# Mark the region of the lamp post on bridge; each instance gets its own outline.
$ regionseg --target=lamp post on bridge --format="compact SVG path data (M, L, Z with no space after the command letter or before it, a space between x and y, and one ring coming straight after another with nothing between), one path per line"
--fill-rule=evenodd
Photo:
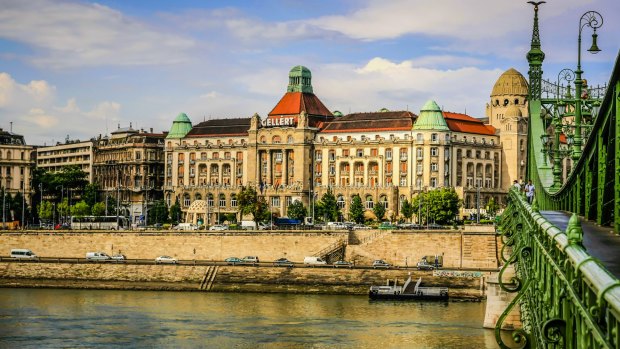
M575 82L575 116L574 125L575 129L572 158L575 162L580 158L581 154L582 138L582 133L581 129L582 117L581 103L582 95L582 89L584 82L582 78L581 61L581 37L582 31L586 26L593 29L592 40L592 44L588 51L595 54L601 51L597 45L597 37L596 30L603 25L603 18L597 11L589 11L584 13L580 19L578 37L578 52L577 69L575 72L576 77Z

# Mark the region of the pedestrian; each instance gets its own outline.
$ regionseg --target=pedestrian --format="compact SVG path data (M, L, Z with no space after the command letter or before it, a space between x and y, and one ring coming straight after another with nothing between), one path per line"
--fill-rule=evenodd
M535 186L533 185L531 180L528 180L528 184L525 187L525 191L527 200L529 204L532 204L533 199L535 190Z
M514 187L515 187L517 191L521 191L521 186L516 179L515 181L514 179L513 186Z

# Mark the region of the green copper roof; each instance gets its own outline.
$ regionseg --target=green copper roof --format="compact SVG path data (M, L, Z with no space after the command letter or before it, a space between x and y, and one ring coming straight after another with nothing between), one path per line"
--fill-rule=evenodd
M169 139L177 139L182 138L192 129L192 125L191 121L188 116L184 113L180 113L175 119L169 132L166 138Z
M443 116L443 114L440 108L435 101L430 100L425 103L425 105L421 108L419 116L414 124L413 129L418 130L427 130L450 131Z
M341 112L337 110L335 110L332 114L336 117L341 117L343 116L342 112Z
M309 69L303 66L299 65L292 68L289 73L289 84L286 92L298 92L313 93L311 82L311 73Z

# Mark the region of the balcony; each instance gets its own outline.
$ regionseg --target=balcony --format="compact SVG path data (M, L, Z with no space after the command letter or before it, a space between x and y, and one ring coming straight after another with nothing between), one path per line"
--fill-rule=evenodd
M317 171L316 173L315 171L315 176L318 177L322 176L322 172Z
M322 157L320 156L316 157L315 156L315 161L318 162L322 161Z
M358 176L362 176L364 175L364 171L362 170L356 170L355 172L354 170L354 175Z
M369 170L369 175L377 175L378 173L378 171L376 170Z
M183 165L184 164L184 160L179 160L178 163L178 165Z
M194 160L190 160L190 164L192 165L196 163L196 161Z
M407 155L402 155L401 153L400 158L400 160L403 161L409 160L408 159Z

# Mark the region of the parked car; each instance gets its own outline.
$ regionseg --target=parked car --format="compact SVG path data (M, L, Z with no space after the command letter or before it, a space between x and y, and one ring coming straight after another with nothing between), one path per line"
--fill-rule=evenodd
M391 265L383 260L374 260L372 266L374 269L381 268L389 269L391 266Z
M105 253L101 252L87 252L86 255L86 259L92 261L102 261L111 260L111 257Z
M38 258L36 254L30 250L28 249L11 249L10 254L11 258L22 259L36 259Z
M353 230L369 230L372 229L368 226L361 224L357 224L352 227Z
M163 255L165 256L160 256L155 259L155 263L158 264L177 264L178 262L179 261L175 258L168 256Z
M353 266L354 265L350 262L342 260L340 260L333 263L333 267L335 268L344 267L352 268Z
M117 254L110 257L113 260L120 261L122 261L126 260L126 256L122 254Z
M222 231L227 230L230 228L226 225L221 224L217 224L212 226L208 229L211 231Z
M308 256L304 258L304 264L315 265L326 265L327 263L326 261L321 259L320 257L312 256Z
M294 266L294 263L290 261L286 258L280 258L273 262L274 267L275 266L279 266L292 267Z
M383 222L379 225L378 229L385 230L393 230L398 228L394 225L388 222Z
M420 270L431 270L431 271L435 269L435 266L431 264L430 265L426 259L422 259L421 261L417 263L417 269Z
M434 223L430 223L429 225L428 223L428 228L431 229L443 229L444 227L444 226Z
M235 257L228 257L230 258L226 258L225 261L228 265L234 265L243 263L242 259Z
M341 222L328 222L326 226L327 228L325 229L330 230L343 230L347 229L347 225Z
M249 264L256 265L260 262L258 257L256 256L246 256L242 258L242 262L245 264Z

